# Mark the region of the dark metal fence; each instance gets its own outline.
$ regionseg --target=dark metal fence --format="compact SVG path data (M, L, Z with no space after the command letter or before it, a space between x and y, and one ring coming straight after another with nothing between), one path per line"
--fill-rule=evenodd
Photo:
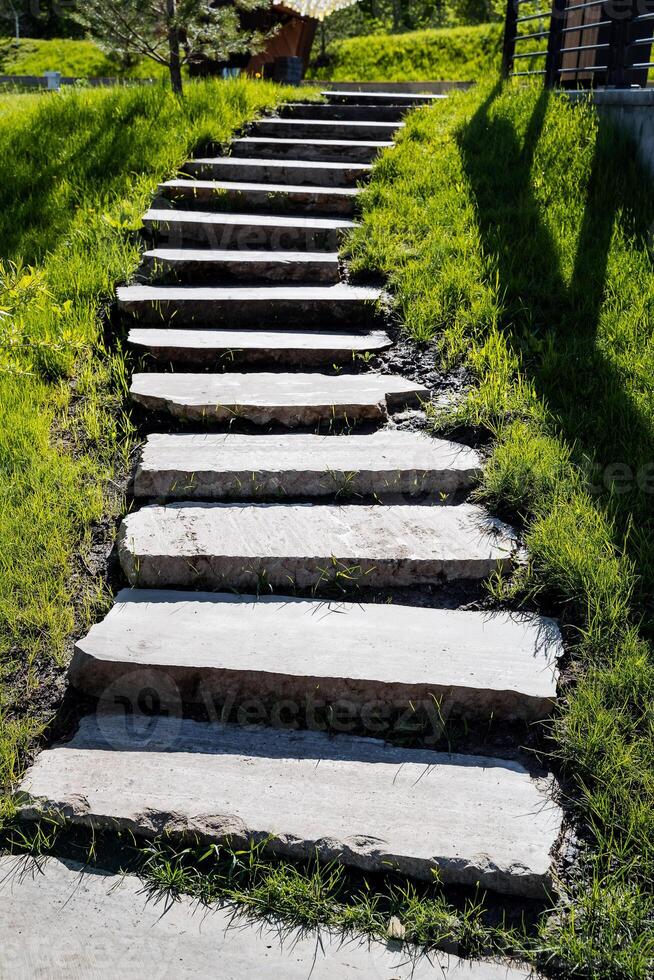
M508 0L506 13L503 54L503 72L506 77L541 77L547 87L558 86L569 88L594 87L645 87L654 64L651 59L654 40L654 0L550 0Z

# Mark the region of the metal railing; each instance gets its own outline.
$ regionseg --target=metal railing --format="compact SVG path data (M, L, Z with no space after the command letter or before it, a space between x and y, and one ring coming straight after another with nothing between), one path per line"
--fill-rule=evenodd
M505 23L502 68L505 77L541 77L547 87L559 86L567 88L594 87L645 87L654 64L651 59L654 40L654 0L550 0L508 0Z

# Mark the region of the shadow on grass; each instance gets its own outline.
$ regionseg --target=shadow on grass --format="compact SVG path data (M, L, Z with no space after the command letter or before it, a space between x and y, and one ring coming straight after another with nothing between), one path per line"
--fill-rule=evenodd
M629 276L628 268L608 271L614 231L618 225L630 236L633 248L649 257L649 236L654 218L654 197L637 162L634 143L607 121L599 120L581 219L578 212L569 218L578 225L575 263L568 282L564 276L558 243L542 219L543 203L533 191L539 177L536 153L553 101L562 97L544 90L536 98L523 137L517 132L509 116L493 110L502 88L498 83L458 135L458 145L475 204L483 248L495 261L504 308L502 330L512 349L520 355L524 369L557 422L562 436L575 447L577 458L587 460L596 493L616 518L617 533L622 536L635 518L639 530L633 541L634 557L645 566L654 549L654 521L652 517L652 473L645 488L645 475L654 469L654 418L629 392L630 364L616 363L633 338L623 337L617 313L603 307L618 276ZM646 370L634 362L635 387L646 385Z
M101 104L86 109L73 106L61 99L55 107L45 103L35 111L16 118L0 127L0 257L13 258L20 255L27 264L41 260L46 252L55 248L68 231L78 205L90 196L119 188L130 172L147 170L149 138L144 109L136 102ZM39 138L40 128L48 134Z

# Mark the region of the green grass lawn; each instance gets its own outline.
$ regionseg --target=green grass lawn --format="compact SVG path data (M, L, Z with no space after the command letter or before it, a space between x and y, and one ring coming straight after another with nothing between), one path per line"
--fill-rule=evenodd
M485 77L499 69L502 33L500 24L422 30L399 34L383 34L362 36L334 42L327 49L328 62L310 69L308 77L336 81L405 81L448 80L473 81Z
M588 104L574 109L564 97L533 88L502 88L489 84L411 117L396 149L383 156L364 199L364 224L348 246L355 269L388 276L400 317L417 340L436 338L444 366L464 362L476 380L461 404L433 413L433 428L444 433L471 428L490 441L491 454L480 496L498 511L524 523L531 563L517 580L490 583L493 593L552 607L572 631L573 642L550 745L582 846L574 880L564 882L567 904L557 922L544 923L538 945L542 962L557 964L564 973L597 978L646 978L654 956L654 666L652 659L654 572L654 281L651 246L654 194L629 141L597 118Z
M17 44L13 38L0 38L0 74L40 75L49 70L59 71L66 77L110 77L159 78L165 74L166 69L147 58L135 59L134 63L127 68L103 52L93 41L63 38L47 39L24 38Z
M123 501L111 482L125 466L130 450L130 425L123 411L127 374L117 338L108 335L105 311L117 280L128 278L138 263L139 245L134 233L160 179L172 176L198 141L225 140L260 109L297 93L264 83L238 81L190 83L182 105L163 87L74 91L0 98L0 786L6 790L17 775L57 696L57 680L68 657L71 637L96 617L105 597L102 575L94 571L93 530L119 513Z

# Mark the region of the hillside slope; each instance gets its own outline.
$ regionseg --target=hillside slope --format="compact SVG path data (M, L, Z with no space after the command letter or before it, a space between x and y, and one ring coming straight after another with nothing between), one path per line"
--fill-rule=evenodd
M64 76L81 77L159 77L166 71L163 67L148 59L141 58L128 68L106 54L91 40L79 40L60 38L46 40L29 38L16 43L12 38L0 38L0 74L40 75L49 70L60 71Z
M322 63L314 62L307 77L337 81L369 81L478 80L499 64L501 45L501 24L484 24L476 26L423 30L401 34L386 34L362 36L334 42L328 48L326 61Z

